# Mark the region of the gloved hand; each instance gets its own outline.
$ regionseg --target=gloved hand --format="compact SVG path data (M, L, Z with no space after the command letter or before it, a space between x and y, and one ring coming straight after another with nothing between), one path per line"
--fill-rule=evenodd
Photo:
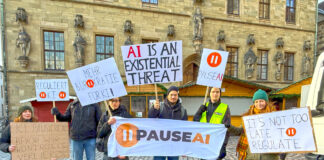
M324 103L320 104L319 103L316 107L316 111L317 110L322 113L324 112Z
M60 113L59 110L55 107L51 109L51 114L54 115L58 115Z
M199 112L202 113L206 111L207 111L207 107L205 105L201 105L199 109Z
M222 159L226 157L226 147L224 146L223 145L220 151L220 153L218 159Z

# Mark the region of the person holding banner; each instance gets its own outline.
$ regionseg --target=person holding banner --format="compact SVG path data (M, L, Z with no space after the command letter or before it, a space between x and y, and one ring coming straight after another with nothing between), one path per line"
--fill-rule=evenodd
M279 160L279 154L255 154L250 153L249 145L244 130L244 124L243 127L239 127L239 128L232 126L229 128L229 132L233 135L240 135L240 138L237 145L236 151L238 155L238 159L241 160ZM275 107L270 104L269 102L267 94L264 90L260 89L255 92L252 101L253 99L253 105L251 105L249 109L245 114L244 112L243 116L252 115L271 112L276 111Z
M210 89L210 100L206 103L200 106L200 107L194 116L194 121L205 123L220 124L224 124L227 129L231 126L231 117L230 110L228 105L224 103L221 103L221 98L220 100L221 94L221 88L218 88L214 87ZM225 139L220 152L218 159L219 160L223 159L226 155L226 148L229 138L229 132L227 132L226 135Z
M179 99L179 88L175 86L171 86L167 91L167 97L161 105L158 99L157 98L154 104L152 108L151 106L148 113L148 117L151 118L173 119L176 120L188 120L187 112L185 108L181 105L181 103ZM180 158L178 157L170 157L156 156L155 155L154 160L164 160L168 157L168 160L177 160Z
M70 103L66 110L62 115L56 107L52 108L51 113L56 116L59 121L71 122L70 131L70 135L72 148L73 160L83 160L83 153L85 150L87 160L95 160L95 147L97 131L97 126L99 122L101 114L101 110L97 102L96 103L84 106L81 106L79 99L75 99L74 101Z
M100 138L104 138L104 155L103 160L113 160L128 159L128 157L119 156L119 157L114 158L108 157L108 152L107 147L108 139L111 133L111 125L115 123L116 121L116 119L112 117L109 116L108 111L107 111L103 113L100 119L97 129L98 135L97 137ZM113 98L108 101L109 107L110 111L111 109L112 116L117 116L126 118L130 118L132 117L128 112L125 106L121 105L121 99L119 98Z
M2 134L0 141L0 150L4 152L9 153L14 152L16 148L15 144L11 144L11 138L10 125L7 125L3 131ZM14 120L14 122L38 122L37 117L36 119L33 115L33 110L31 106L23 106L18 109L18 118L17 116Z

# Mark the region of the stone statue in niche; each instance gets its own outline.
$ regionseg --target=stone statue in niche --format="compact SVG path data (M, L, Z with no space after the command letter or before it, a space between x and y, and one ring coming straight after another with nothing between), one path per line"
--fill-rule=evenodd
M310 67L311 63L311 58L306 55L305 54L302 60L302 71L301 75L305 78L309 76L310 76L310 72L311 66Z
M275 56L274 59L276 65L276 69L275 76L277 80L280 80L281 74L281 66L283 66L286 61L283 55L280 51L278 51Z
M218 34L217 41L220 42L225 42L226 35L225 34L224 30L220 30Z
M83 16L78 14L75 16L74 23L74 27L77 28L84 28L84 25Z
M29 58L28 58L30 50L30 45L31 41L30 37L25 31L23 27L21 27L20 31L16 40L16 46L20 48L21 54L22 55L18 57L18 61L20 62L21 67L26 67L28 64Z
M276 48L283 48L284 46L284 42L282 37L278 37L280 38L277 38L276 43Z
M133 43L131 39L131 35L130 37L129 35L124 44L127 45L133 45Z
M77 31L76 34L75 40L73 44L73 46L74 48L76 61L75 62L79 67L83 65L84 59L85 45L86 47L87 43L83 37L81 36L80 31Z
M196 9L195 13L193 17L194 25L194 35L193 40L202 40L203 38L203 24L204 18L201 13L200 8L196 8Z
M23 22L27 24L28 24L28 17L26 12L24 8L19 8L21 7L17 8L16 15L16 23L18 21L19 22Z
M168 27L168 31L167 36L171 36L169 37L175 36L175 30L174 25L169 25Z
M251 47L250 47L248 51L244 56L244 63L246 67L244 68L246 68L245 71L246 76L249 78L253 77L254 66L255 62L256 64L257 58Z
M124 32L129 33L133 33L132 22L130 20L126 20L124 26Z
M311 50L311 44L310 40L306 40L308 41L304 41L303 49L304 51L308 51Z
M218 50L224 51L224 49L220 44Z
M247 44L250 45L254 45L255 43L255 41L254 34L249 34L247 40Z

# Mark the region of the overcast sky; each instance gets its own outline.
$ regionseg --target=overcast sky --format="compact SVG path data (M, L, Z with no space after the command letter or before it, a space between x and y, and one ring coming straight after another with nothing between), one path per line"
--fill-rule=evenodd
M318 3L320 3L324 1L324 0L319 0Z

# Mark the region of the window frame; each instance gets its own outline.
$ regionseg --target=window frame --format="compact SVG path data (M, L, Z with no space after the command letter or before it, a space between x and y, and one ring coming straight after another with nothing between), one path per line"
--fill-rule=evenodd
M44 59L43 57L44 61L44 70L51 71L65 71L65 42L64 31L47 30L43 30L42 33L43 31L43 51ZM46 49L45 44L45 32L48 32L53 34L53 45L54 49L52 50ZM54 54L54 69L47 68L46 63L46 52L53 52ZM55 32L56 33L62 33L63 35L63 50L56 50ZM57 69L56 58L56 56L57 52L63 52L64 57L63 60L63 69ZM60 42L62 41L57 41Z
M294 58L295 54L296 53L290 52L285 52L284 59L285 59L284 68L284 80L287 81L293 81L294 79L294 67L295 61L294 63L295 57ZM292 68L292 76L291 74L292 79L289 79L289 68ZM292 57L293 64L292 65L288 65L289 63L289 59L287 58L291 57ZM289 57L288 56L289 54Z
M269 2L264 2L267 0L260 0L259 3L259 19L270 19L270 0L267 1ZM265 8L267 6L268 11L267 13L268 17L264 16L266 15ZM262 13L261 12L260 9L261 11L261 6L262 8ZM260 15L262 14L262 16Z
M262 49L258 49L258 55L261 56L257 59L259 59L257 63L257 71L258 75L257 79L260 80L268 80L268 66L269 62L268 64L269 56L269 50ZM262 73L264 73L262 69L263 65L264 66L266 67L265 78L262 77ZM262 59L264 54L266 54L266 62L264 65Z
M285 16L286 20L286 24L287 23L295 24L296 22L296 0L286 0L286 18ZM294 11L293 21L292 19L291 21L290 15L293 13L289 11L291 10L289 9L293 9ZM291 2L292 1L294 2L294 6L287 5L287 3L288 1L290 5Z
M229 52L228 58L227 62L225 71L225 75L227 75L233 77L238 78L238 73L239 73L238 71L239 59L238 55L239 57L239 47L231 46L226 46L226 51ZM230 53L232 53L232 49L236 49L236 62L232 62L232 58L230 57L234 56ZM229 66L227 66L229 63L231 65ZM231 49L231 51L227 50L230 49ZM234 67L232 67L233 64L234 66ZM235 65L235 63L236 64L236 68ZM229 70L226 69L229 68ZM230 74L227 73L230 72ZM235 75L236 72L236 77ZM233 69L231 68L235 68Z
M141 0L143 4L149 4L158 5L158 0L156 0L156 1L156 3L155 3L151 1L155 1L155 0L148 0L144 1L146 0ZM147 1L149 2L146 2Z
M104 55L105 58L100 60L99 61L109 58L114 57L115 53L114 55L115 50L114 52L115 49L114 44L115 46L115 41L114 36L109 35L105 35L97 34L95 36L95 61L98 62L97 59L97 55ZM104 37L104 53L98 53L97 50L97 37ZM113 51L112 49L113 53L106 53L106 38L109 37L113 38L113 46L112 44L113 49Z
M240 15L240 0L227 0L227 14L232 15L238 15L236 16ZM234 5L234 1L237 1L237 6L238 4L237 9L237 13L233 13L235 12L234 7L235 9ZM229 5L232 4L232 6Z

